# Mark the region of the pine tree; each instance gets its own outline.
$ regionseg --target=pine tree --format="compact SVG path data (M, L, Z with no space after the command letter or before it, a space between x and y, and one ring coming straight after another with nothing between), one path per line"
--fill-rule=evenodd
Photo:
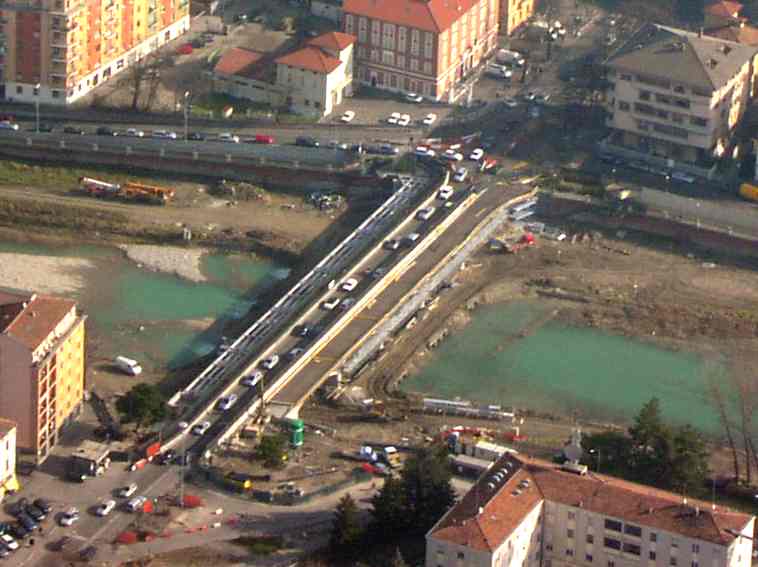
M362 532L358 516L358 509L355 502L348 493L339 502L335 510L335 512L329 546L332 554L341 558L348 559L354 556L361 538Z
M379 492L373 496L372 501L370 530L377 539L386 541L406 529L408 520L403 485L397 477L389 477L385 481L383 486Z
M402 481L410 528L415 533L426 533L442 516L451 507L455 500L455 493L451 483L452 473L447 458L447 449L444 445L421 449L418 453L406 461L402 474Z

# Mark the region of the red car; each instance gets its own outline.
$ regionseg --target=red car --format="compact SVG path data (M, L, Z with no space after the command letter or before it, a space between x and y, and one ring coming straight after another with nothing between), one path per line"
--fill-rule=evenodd
M191 44L187 43L180 46L178 50L178 53L182 55L188 55L193 53L193 47Z

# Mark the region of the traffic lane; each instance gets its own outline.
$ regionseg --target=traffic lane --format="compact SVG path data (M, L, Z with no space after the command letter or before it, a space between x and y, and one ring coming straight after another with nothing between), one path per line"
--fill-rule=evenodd
M400 303L403 299L449 252L453 247L464 240L479 223L485 215L504 201L502 193L490 190L475 203L459 220L446 230L434 244L399 278L385 289L376 299L370 309L365 310L352 321L322 350L317 359L306 365L275 397L274 401L293 404L299 402L302 398L324 375L334 364L347 354L374 325L380 319Z

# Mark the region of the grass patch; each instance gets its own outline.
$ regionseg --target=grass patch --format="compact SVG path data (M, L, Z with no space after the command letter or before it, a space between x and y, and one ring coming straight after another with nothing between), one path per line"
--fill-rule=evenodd
M270 555L284 548L284 542L282 537L278 536L264 537L243 536L231 541L235 544L245 548L253 555L264 556Z
M100 178L108 182L123 183L130 181L151 184L161 184L160 178L135 175L130 175L108 168L80 168L47 164L42 165L13 160L0 160L0 185L22 185L31 188L37 187L67 189L78 187L80 177L84 176Z
M221 118L225 108L230 106L234 108L234 116L244 115L249 117L254 116L264 116L270 113L273 114L273 110L267 105L233 97L222 93L209 93L205 95L197 98L192 103L192 113L201 116L212 116L215 118Z

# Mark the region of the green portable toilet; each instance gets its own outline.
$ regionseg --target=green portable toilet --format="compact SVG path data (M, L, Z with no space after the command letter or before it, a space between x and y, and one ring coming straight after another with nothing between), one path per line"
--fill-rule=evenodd
M304 423L302 419L289 419L290 435L290 443L292 447L298 447L302 446L304 439Z

